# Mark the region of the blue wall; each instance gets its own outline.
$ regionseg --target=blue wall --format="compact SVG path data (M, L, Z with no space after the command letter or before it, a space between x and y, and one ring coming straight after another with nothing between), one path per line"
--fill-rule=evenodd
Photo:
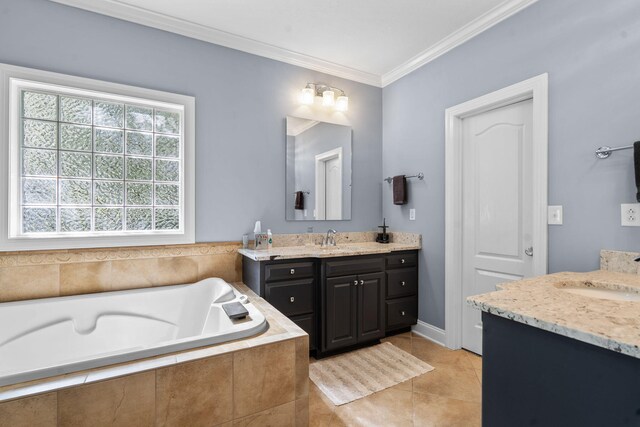
M240 240L243 233L253 231L253 222L258 219L275 233L302 232L311 224L319 232L328 229L363 231L375 229L382 219L380 171L382 166L381 89L345 80L264 58L43 0L3 0L0 4L0 62L189 95L196 97L196 235L198 241ZM344 89L350 97L350 111L330 119L353 126L353 220L337 222L285 222L285 117L289 115L326 116L317 111L299 109L297 98L299 91L308 81L321 81Z
M549 72L549 205L564 205L564 225L549 227L549 271L586 271L598 269L600 248L640 251L640 228L620 227L620 204L634 202L635 194L631 151L616 153L607 160L596 160L593 150L602 145L618 146L627 145L640 138L640 3L636 0L541 0L523 11L383 89L383 176L421 171L425 172L425 181L411 180L409 204L402 207L392 205L390 186L383 186L383 214L393 229L423 233L420 293L420 319L438 327L444 327L444 188L445 138L444 113L447 108L545 72ZM408 221L409 208L417 208L416 221Z

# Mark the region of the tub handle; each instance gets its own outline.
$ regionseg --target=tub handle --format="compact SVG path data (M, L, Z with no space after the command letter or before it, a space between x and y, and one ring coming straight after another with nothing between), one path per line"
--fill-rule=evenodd
M295 299L292 295L290 298L290 302L293 303L294 303Z
M293 275L295 274L295 269L292 268L290 271L290 274Z

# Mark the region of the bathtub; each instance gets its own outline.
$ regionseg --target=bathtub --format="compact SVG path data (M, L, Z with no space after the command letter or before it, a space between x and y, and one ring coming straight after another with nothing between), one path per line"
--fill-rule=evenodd
M84 370L243 338L265 331L268 327L265 317L242 295L222 279L212 278L191 284L12 302L0 304L0 386ZM243 302L249 314L244 320L231 320L224 312L221 304L234 301Z

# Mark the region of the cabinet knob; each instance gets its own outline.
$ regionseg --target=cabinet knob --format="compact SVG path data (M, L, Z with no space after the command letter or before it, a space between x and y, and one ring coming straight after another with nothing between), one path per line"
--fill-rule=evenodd
M401 259L401 264L404 264L405 263L405 259Z
M400 312L401 316L405 316L405 311L402 311Z
M295 269L292 268L290 271L290 274L293 275L295 274Z
M295 299L292 295L290 298L290 302L293 303L295 302Z
M364 285L364 280L360 280L360 285Z
M400 285L404 287L406 285L405 281L401 281L400 284Z
M358 280L354 280L354 285L357 286L358 284Z

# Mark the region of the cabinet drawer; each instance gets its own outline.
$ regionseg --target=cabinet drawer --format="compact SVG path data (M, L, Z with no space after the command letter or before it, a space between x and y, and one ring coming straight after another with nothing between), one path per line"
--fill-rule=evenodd
M265 299L273 306L286 316L291 316L313 312L313 289L314 279L305 279L307 280L289 281L281 283L271 283L266 285L265 294Z
M355 259L331 261L325 261L325 271L326 277L330 277L350 275L356 274L377 272L384 271L384 258L380 257L375 258Z
M417 268L411 268L392 270L387 271L387 289L386 298L395 298L405 296L413 295L417 294L418 285L417 280Z
M276 264L266 265L265 268L265 282L286 280L293 279L313 278L314 273L314 262L299 262L297 263Z
M417 265L417 253L402 253L400 254L393 254L387 256L387 268L412 267Z
M391 330L413 325L417 323L417 296L404 298L386 301L386 329Z
M309 335L309 350L316 350L315 331L315 322L313 314L308 314L299 316L292 317L289 319L295 323Z

